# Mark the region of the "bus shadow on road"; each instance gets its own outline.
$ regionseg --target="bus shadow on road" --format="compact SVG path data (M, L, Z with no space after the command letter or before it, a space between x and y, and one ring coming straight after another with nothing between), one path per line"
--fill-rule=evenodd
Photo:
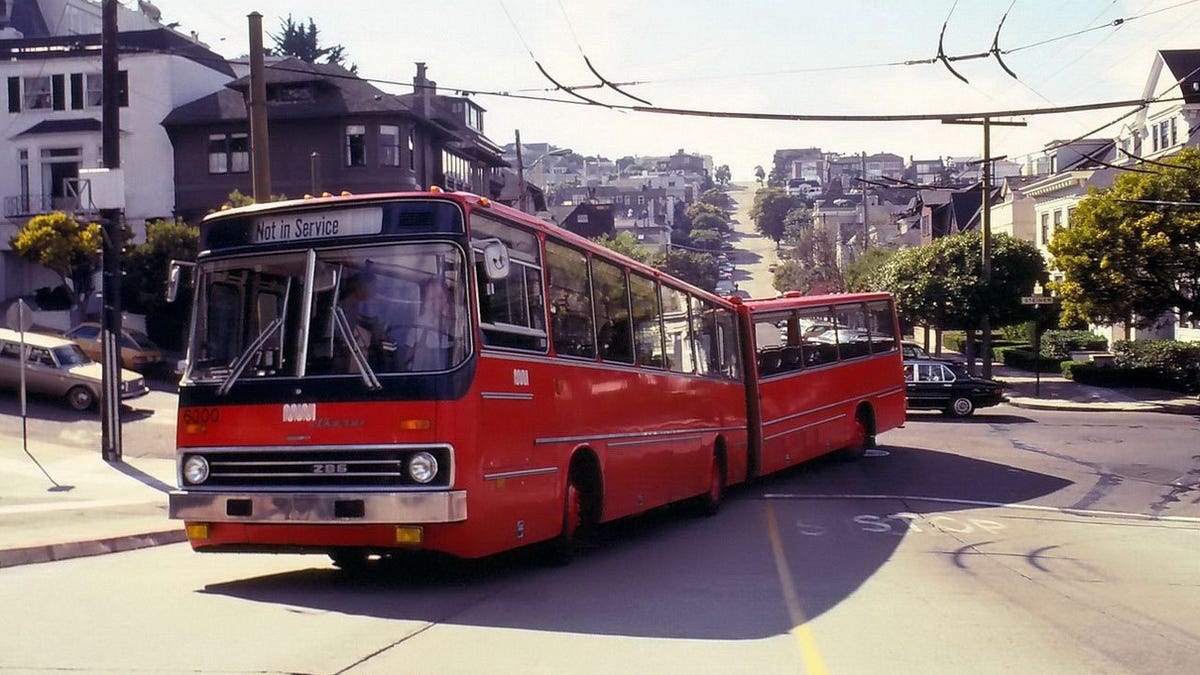
M885 566L901 542L910 536L951 532L963 538L964 527L976 527L980 536L999 537L977 511L988 506L1028 501L1064 489L1070 481L1001 464L925 449L889 446L885 452L852 464L819 461L734 489L717 517L701 518L666 509L604 526L593 544L569 566L552 569L539 564L535 550L522 550L478 561L452 561L436 557L412 558L350 574L326 565L209 585L202 592L261 602L389 619L511 629L659 638L756 640L788 632L798 621L786 603L784 587L793 587L805 621L814 619L844 601Z

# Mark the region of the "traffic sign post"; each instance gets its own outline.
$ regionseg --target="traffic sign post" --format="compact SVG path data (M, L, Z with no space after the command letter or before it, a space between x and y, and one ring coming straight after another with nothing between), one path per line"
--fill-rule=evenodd
M1035 370L1035 397L1040 396L1040 370L1041 362L1039 332L1040 330L1040 317L1034 321L1033 340L1033 348L1035 356L1034 362ZM1021 305L1034 305L1036 311L1040 306L1054 304L1056 299L1051 296L1034 295L1034 296L1021 296Z

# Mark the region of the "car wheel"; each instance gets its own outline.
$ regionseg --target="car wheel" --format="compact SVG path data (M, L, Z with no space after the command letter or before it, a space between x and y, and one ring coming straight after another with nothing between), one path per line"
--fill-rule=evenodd
M66 399L70 406L77 411L85 411L89 409L94 405L96 398L95 394L88 388L81 385L74 387L68 391Z
M948 412L957 417L966 417L972 415L975 409L975 405L971 399L967 397L957 397L951 401Z

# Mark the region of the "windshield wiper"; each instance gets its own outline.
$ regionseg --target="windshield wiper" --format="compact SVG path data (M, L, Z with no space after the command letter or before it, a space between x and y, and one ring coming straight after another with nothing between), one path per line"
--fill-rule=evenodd
M273 320L255 339L233 364L229 374L218 389L218 395L226 395L236 380L242 373L260 349L273 334L282 327L284 320L282 316Z
M380 389L382 385L369 365L367 358L355 338L350 325L341 307L335 306L333 310L336 327L346 341L352 357L358 367L363 380L367 387L371 389Z

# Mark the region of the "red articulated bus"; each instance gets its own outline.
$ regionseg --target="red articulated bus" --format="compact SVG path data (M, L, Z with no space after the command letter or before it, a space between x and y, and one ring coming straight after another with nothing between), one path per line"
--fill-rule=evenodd
M875 445L876 434L904 425L906 400L897 317L890 294L874 293L803 296L792 291L777 299L747 300L738 303L747 349L746 360L755 365L755 376L747 378L749 431L751 436L750 475L765 475L834 451L853 460Z
M170 494L170 517L183 520L192 547L198 551L325 552L343 567L412 548L474 558L543 541L557 554L568 555L579 529L689 498L714 511L725 488L766 465L750 458L743 337L737 306L543 221L477 196L434 189L428 192L316 198L250 206L209 215L201 225L187 365L180 384L177 438L180 489Z

